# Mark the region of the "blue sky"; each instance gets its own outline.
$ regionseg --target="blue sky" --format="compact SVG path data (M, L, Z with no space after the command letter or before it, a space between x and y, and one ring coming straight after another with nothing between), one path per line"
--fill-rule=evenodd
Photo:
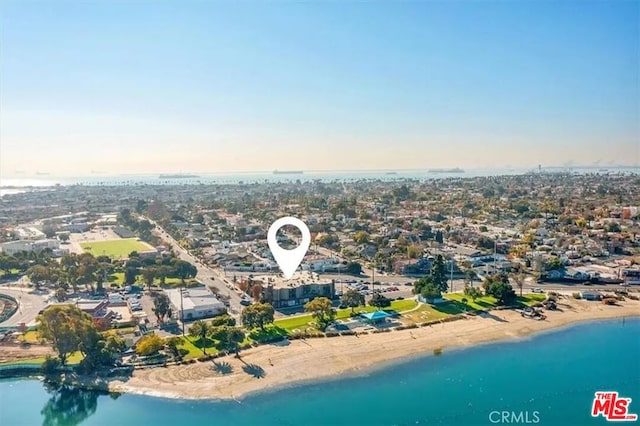
M94 170L112 173L179 171L214 172L284 169L343 169L523 166L610 163L637 165L640 161L640 2L624 1L317 2L110 1L4 1L0 5L0 176L44 171L59 175L82 175Z

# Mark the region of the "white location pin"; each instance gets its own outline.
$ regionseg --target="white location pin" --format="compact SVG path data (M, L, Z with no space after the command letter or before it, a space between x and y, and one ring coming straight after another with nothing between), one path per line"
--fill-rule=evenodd
M311 239L310 232L306 224L299 219L294 217L284 217L275 221L270 227L268 231L267 238L268 244L274 258L278 264L285 278L290 279L297 269L304 257L310 245ZM302 237L299 246L294 249L289 250L281 248L277 241L277 231L285 225L291 225L296 227L300 230Z

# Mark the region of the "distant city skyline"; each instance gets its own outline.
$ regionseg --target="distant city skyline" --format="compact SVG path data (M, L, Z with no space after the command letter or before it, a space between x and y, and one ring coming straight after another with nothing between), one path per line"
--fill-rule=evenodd
M392 170L442 168L531 168L557 166L639 166L640 153L640 1L413 2L348 3L144 1L113 3L58 1L6 1L0 10L0 179L48 173L53 176L89 176L93 171L111 175L146 173L222 173L282 170Z

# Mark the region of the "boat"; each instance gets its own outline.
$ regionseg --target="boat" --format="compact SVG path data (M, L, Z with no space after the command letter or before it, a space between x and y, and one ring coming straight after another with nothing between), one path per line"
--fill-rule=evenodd
M391 172L387 172L384 174L389 175L397 175L397 172L393 171L389 171Z
M275 170L274 169L273 174L303 174L304 172L300 170L295 170L285 171Z
M181 179L196 178L200 177L200 176L193 174L162 174L158 176L161 179Z
M429 174L430 173L464 173L464 170L460 168L439 168L435 169L428 169Z

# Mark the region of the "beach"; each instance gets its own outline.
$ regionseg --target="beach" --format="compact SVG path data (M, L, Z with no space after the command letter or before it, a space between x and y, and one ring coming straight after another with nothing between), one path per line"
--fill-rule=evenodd
M385 333L300 340L260 346L241 352L241 360L231 356L216 359L216 363L228 363L232 369L231 373L223 374L215 370L213 362L200 362L193 364L136 370L132 377L125 381L115 380L109 383L109 390L171 398L198 399L239 399L251 393L313 381L343 378L347 375L365 374L373 369L410 358L432 354L441 348L446 357L447 350L502 340L522 339L533 334L585 321L640 316L640 301L626 300L615 306L608 306L601 303L563 298L559 302L559 311L545 311L547 318L541 321L524 318L517 312L510 310L495 310L485 315L424 327Z

